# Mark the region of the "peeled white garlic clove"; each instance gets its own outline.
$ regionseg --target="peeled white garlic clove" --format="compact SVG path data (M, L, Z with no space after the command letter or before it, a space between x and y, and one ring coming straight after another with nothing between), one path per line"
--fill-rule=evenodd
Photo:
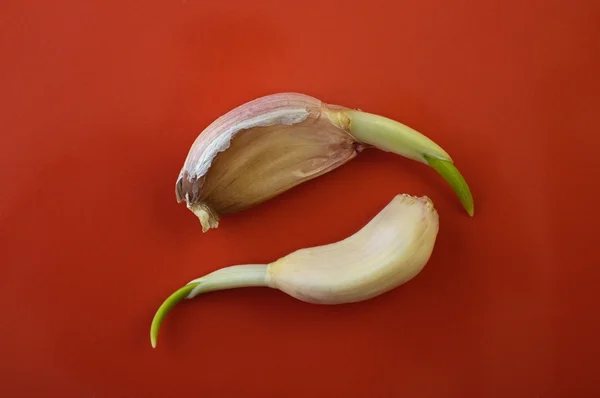
M439 227L439 218L431 200L426 197L415 197L407 195L398 195L361 229L346 239L331 244L298 250L269 264L235 265L218 270L190 282L167 298L155 314L150 330L151 344L155 348L159 328L168 311L182 299L190 299L199 294L217 290L256 286L271 287L305 302L317 304L337 304L357 302L369 299L384 293L410 280L420 272L428 261L433 251Z
M473 200L468 186L445 151L426 136L400 123L384 117L335 105L328 105L313 97L296 93L280 93L259 98L239 106L217 119L200 134L192 145L176 183L177 202L185 201L189 209L197 215L204 231L218 226L220 215L238 212L274 197L297 185L335 169L352 159L364 148L376 147L429 165L438 171L452 186L469 214L473 215Z

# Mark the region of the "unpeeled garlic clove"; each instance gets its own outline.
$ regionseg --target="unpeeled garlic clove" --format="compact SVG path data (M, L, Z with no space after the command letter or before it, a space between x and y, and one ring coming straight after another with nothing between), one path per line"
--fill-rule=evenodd
M281 93L265 96L243 104L217 119L198 136L191 147L176 183L177 202L185 201L188 207L200 220L204 232L218 226L220 215L239 212L276 196L304 182L326 173L350 161L364 148L373 147L430 165L448 181L459 197L468 214L473 215L473 201L470 189L447 152L426 136L398 122L381 116L324 103L313 97L296 93Z
M219 290L247 287L268 287L276 289L305 302L317 304L339 304L363 301L385 293L409 281L421 271L428 261L434 248L439 228L439 217L430 198L397 194L381 211L356 233L338 242L316 247L300 249L269 264L235 265L218 270L190 282L167 298L157 311L152 322L150 331L151 345L155 347L160 326L168 311L181 300L193 298L199 294Z

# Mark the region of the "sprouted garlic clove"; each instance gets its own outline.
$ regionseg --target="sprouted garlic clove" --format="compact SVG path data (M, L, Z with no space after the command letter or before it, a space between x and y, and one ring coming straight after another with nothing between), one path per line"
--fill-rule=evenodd
M365 148L378 148L431 166L451 185L468 214L472 216L474 211L473 199L469 187L447 152L429 138L409 127L385 117L340 106L327 104L313 97L296 93L279 93L258 98L235 108L217 119L198 136L190 149L176 183L176 195L179 202L185 201L189 209L199 218L204 232L219 225L220 216L241 211L270 199L304 182L324 174L348 162Z
M150 332L151 346L155 347L160 326L170 309L183 299L191 299L200 294L212 291L245 287L268 287L279 290L304 302L331 305L357 302L370 299L398 287L415 277L428 262L434 248L439 227L439 218L432 201L426 197L418 197L402 194L394 197L381 211L356 233L336 243L297 250L269 264L236 265L220 269L190 282L167 298L157 311L152 322Z

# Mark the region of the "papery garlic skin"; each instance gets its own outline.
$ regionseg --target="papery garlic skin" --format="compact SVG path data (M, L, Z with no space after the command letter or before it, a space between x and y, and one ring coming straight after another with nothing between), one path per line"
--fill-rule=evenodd
M217 154L227 149L234 136L241 131L255 128L275 125L290 126L304 121L311 115L311 111L318 113L321 103L318 99L302 94L292 93L279 93L255 99L239 106L223 115L210 124L195 140L188 154L178 179L178 183L185 176L189 179L196 179L204 176L210 167L213 160ZM177 189L177 200L183 200L184 196L180 195L185 191Z
M432 201L426 197L415 197L408 195L397 195L373 218L359 230L347 238L335 243L298 250L269 264L236 265L223 268L191 281L166 299L155 314L150 333L152 346L155 347L159 328L168 311L182 299L191 299L200 294L218 290L246 287L271 287L308 303L333 305L367 300L396 288L415 277L425 266L433 252L439 228L439 218Z
M218 226L220 215L239 212L276 196L304 182L326 173L350 161L364 148L373 147L398 154L407 158L427 164L438 170L453 171L442 175L452 186L469 214L473 215L473 200L468 186L456 168L449 154L429 138L409 127L388 118L340 106L327 104L313 97L296 93L280 93L262 97L244 104L223 115L205 129L196 139L189 152L176 183L176 194L178 202L185 201L189 209L197 215L204 231Z

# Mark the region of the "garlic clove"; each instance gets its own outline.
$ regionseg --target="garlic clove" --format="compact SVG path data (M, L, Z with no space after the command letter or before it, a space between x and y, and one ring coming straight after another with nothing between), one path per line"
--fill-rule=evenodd
M204 232L218 226L220 215L238 212L265 201L301 183L333 170L355 157L360 147L349 133L337 127L321 114L321 101L302 94L285 93L266 96L246 103L220 117L205 129L197 138L191 148L176 183L176 194L178 202L185 201L188 207L200 220Z
M416 130L388 118L335 105L326 104L313 97L296 93L280 93L262 97L246 103L232 110L211 123L194 141L176 182L176 195L179 202L185 201L188 207L200 220L204 232L218 226L221 215L239 212L270 199L304 182L324 174L350 161L363 149L373 147L430 165L448 181L468 213L473 216L473 200L469 187L449 156L440 146Z
M415 197L403 194L395 197L373 218L357 232L341 241L316 247L300 249L269 264L235 265L218 270L190 282L167 298L156 312L151 325L150 333L151 345L155 347L160 326L168 312L181 300L193 298L199 294L219 290L254 286L274 288L307 303L332 305L357 302L370 299L389 291L411 280L424 268L433 251L439 228L439 217L431 200L426 197Z
M434 247L439 227L439 218L431 200L425 196L420 198L407 195L398 195L366 225L353 235L339 242L307 249L300 249L280 259L269 265L268 280L269 285L303 301L318 304L341 304L366 300L388 291L410 280L420 272L429 259Z

